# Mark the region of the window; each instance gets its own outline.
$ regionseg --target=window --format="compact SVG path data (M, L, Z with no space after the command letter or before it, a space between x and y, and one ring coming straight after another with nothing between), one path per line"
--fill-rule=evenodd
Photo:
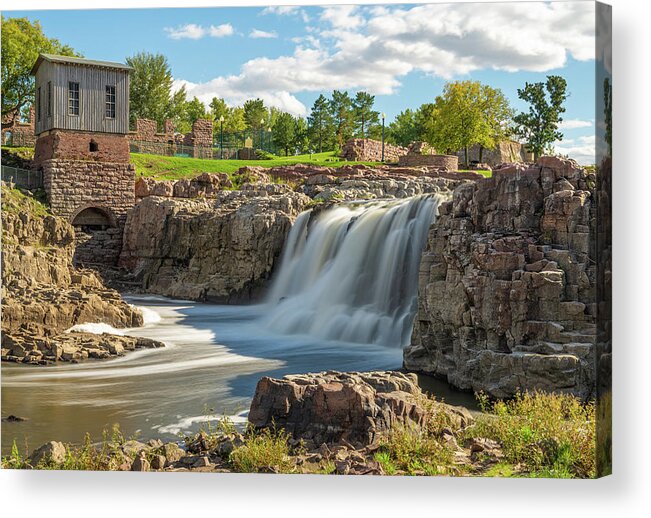
M41 121L41 89L40 86L37 90L36 100L37 118L38 121Z
M107 85L106 88L105 114L106 118L115 118L116 114L116 90L115 86Z
M47 82L47 115L49 118L52 114L52 93L51 82Z
M68 95L68 114L78 116L79 114L79 83L75 82L69 82Z
M91 140L89 144L89 151L92 152L97 152L99 149L99 147L96 141L95 140Z

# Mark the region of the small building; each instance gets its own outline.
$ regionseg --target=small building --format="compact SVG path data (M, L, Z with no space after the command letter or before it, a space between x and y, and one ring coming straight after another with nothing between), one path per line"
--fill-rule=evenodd
M54 213L68 218L78 231L77 259L81 262L116 262L120 252L123 227L127 213L135 203L135 170L130 163L128 133L129 127L129 66L119 63L47 54L40 54L31 71L35 79L35 126L36 140L33 167L43 171L43 182L51 209Z

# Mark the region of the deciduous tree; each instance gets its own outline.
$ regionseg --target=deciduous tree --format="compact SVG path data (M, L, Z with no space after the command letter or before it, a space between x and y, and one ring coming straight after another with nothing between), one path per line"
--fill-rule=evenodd
M525 140L529 151L533 152L536 159L556 140L562 140L563 134L558 130L559 124L563 120L561 114L565 112L563 104L567 97L567 82L562 76L547 76L547 82L526 83L524 88L518 90L518 97L530 104L529 111L520 113L514 117L516 133Z
M140 52L126 59L126 63L134 69L130 76L130 118L132 122L139 118L155 120L160 128L166 119L170 118L181 122L183 118L183 107L180 102L185 101L185 89L175 95L172 89L173 79L170 67L165 56L161 54L154 54L147 52Z
M44 34L38 21L31 22L28 18L6 18L2 15L1 22L1 110L3 121L6 115L24 113L26 109L34 103L34 79L30 74L31 69L35 63L40 53L47 53L70 56L82 56L70 47L53 38L49 38ZM1 125L5 128L9 123Z
M284 150L285 156L289 155L289 149L293 146L295 137L295 121L291 114L282 112L277 115L276 121L273 127L273 142L276 147Z

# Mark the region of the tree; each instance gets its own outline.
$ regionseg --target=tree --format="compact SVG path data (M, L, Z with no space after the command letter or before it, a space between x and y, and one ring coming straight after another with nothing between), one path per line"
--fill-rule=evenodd
M402 146L407 146L411 143L418 140L423 140L417 122L417 113L409 109L407 109L396 116L396 119L387 127L387 140L388 142Z
M354 129L353 124L353 107L352 100L349 96L348 92L342 92L335 89L332 94L332 98L330 102L330 108L333 118L335 129L336 140L339 148L343 147L344 143L352 137Z
M607 145L607 150L608 156L612 156L612 87L609 78L604 78L604 115L605 133L604 138Z
M475 144L488 148L494 147L503 134L501 128L506 122L510 116L510 110L508 102L502 92L498 89L494 89L477 81L465 80L445 84L443 95L436 98L432 113L432 118L428 122L428 141L439 151L452 152L464 149L465 164L468 164L468 148Z
M166 119L178 119L183 120L183 108L179 103L182 97L185 101L185 88L181 94L174 96L172 92L173 77L168 62L164 55L145 52L140 52L126 59L126 63L134 69L130 76L130 118L132 122L139 118L155 120L161 127Z
M48 53L61 55L82 57L69 46L56 39L46 37L38 21L31 22L26 18L7 18L1 16L1 112L3 121L2 128L11 125L13 118L5 122L5 118L10 115L24 113L28 107L34 103L34 79L30 74L31 69L35 63L40 53Z
M304 154L309 152L310 146L307 121L303 118L296 118L295 121L294 139L293 146L297 150L299 154Z
M267 108L266 108L262 99L258 98L254 100L248 100L245 102L243 107L244 111L244 118L247 129L255 130L259 130L263 127L265 122L268 121L269 115Z
M224 130L231 132L243 132L246 128L246 124L243 107L233 107L235 108L230 108L224 124Z
M282 112L277 115L275 126L273 126L273 142L276 147L284 150L285 156L289 156L289 149L293 145L295 137L295 121L291 114Z
M187 102L186 109L186 115L187 121L191 124L200 119L211 119L210 114L207 113L205 105L195 96L191 101Z
M530 104L529 111L520 113L514 117L516 134L525 140L529 151L533 152L536 160L544 152L547 147L557 140L562 140L563 134L558 130L558 126L562 119L561 114L565 112L563 105L567 97L566 89L568 84L562 76L547 76L547 82L525 83L524 89L518 89L518 97Z
M308 132L312 148L321 152L334 144L334 127L329 104L324 95L320 95L315 101L308 119Z
M373 110L373 108L375 97L363 91L361 91L356 94L355 98L352 102L356 135L361 138L365 138L370 128L374 125L379 125L379 112Z

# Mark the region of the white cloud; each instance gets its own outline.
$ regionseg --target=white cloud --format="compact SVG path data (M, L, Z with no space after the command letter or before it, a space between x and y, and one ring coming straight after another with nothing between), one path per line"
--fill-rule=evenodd
M250 38L259 39L270 39L277 38L278 34L274 31L266 31L257 29L253 28L255 29L252 29L249 35Z
M306 11L299 6L269 6L264 9L261 13L262 15L275 14L281 16L287 15L292 16L298 16L306 23L310 21L310 18Z
M596 139L595 135L589 135L562 141L558 141L553 144L556 154L566 155L574 159L581 165L590 165L595 163L595 147Z
M234 29L231 24L227 23L216 26L213 25L205 27L195 24L188 24L173 28L168 27L164 29L168 34L171 39L192 39L197 40L207 36L219 38L234 34Z
M570 130L575 129L593 127L593 121L574 119L570 119L568 120L563 120L559 125L559 129L564 130Z
M402 76L415 71L449 79L480 70L526 71L543 72L565 66L569 55L578 60L594 59L594 30L595 8L593 3L585 2L528 3L499 4L434 4L411 7L379 7L333 6L323 8L319 20L303 39L294 38L295 48L291 54L274 58L258 57L243 64L238 74L223 76L187 88L191 95L218 96L233 100L265 96L285 110L288 106L294 114L305 113L306 109L295 97L295 93L326 91L334 89L366 90L375 95L394 94L400 86ZM264 10L269 13L288 15L296 10Z

